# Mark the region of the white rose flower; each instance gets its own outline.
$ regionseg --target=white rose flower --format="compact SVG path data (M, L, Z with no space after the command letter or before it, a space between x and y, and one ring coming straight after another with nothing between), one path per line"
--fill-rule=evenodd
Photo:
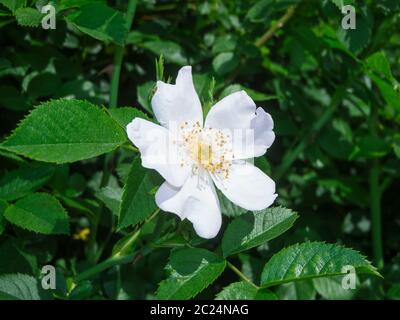
M215 237L219 232L222 220L219 202L214 185L231 201L237 205L248 210L261 210L270 206L276 198L274 181L249 161L254 157L262 156L272 144L275 138L272 117L261 108L257 108L254 102L244 91L236 92L222 99L211 108L204 122L201 104L194 87L190 65L179 70L175 86L158 80L156 92L151 101L154 114L161 126L140 118L135 118L127 127L128 137L140 151L143 167L157 170L166 181L160 187L155 196L157 205L164 211L175 213L182 219L191 221L197 234L201 237L209 239Z

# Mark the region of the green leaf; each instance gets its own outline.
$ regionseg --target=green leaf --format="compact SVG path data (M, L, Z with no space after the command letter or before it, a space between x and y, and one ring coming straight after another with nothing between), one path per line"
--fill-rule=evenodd
M239 62L239 60L237 56L232 52L224 52L219 54L213 59L212 64L214 69L216 73L220 75L224 75L232 71L238 66Z
M369 69L375 72L380 76L384 76L387 80L393 81L393 77L390 65L388 61L384 52L377 52L370 56L366 59L366 64Z
M273 256L265 265L261 277L261 285L265 287L314 278L342 275L347 274L341 269L345 266L353 266L358 275L362 273L380 276L376 268L359 253L352 249L333 244L328 244L321 242L306 242L301 244L296 244L280 251Z
M92 4L94 2L100 2L103 0L59 0L59 10L63 10L76 7L80 7L84 6L88 4Z
M357 290L350 290L342 288L342 284L343 276L337 276L335 277L323 278L319 278L313 279L313 283L316 290L324 299L333 300L350 300L355 294Z
M127 181L123 189L122 200L120 210L118 227L122 228L139 223L146 219L151 213L155 211L157 207L155 202L154 195L151 191L158 185L159 180L154 171L147 170L141 166L141 158L136 158L133 162Z
M124 45L128 30L127 30L124 17L122 13L102 3L93 3L80 7L78 11L67 16L66 20L78 28L81 32L85 33L98 40L107 42L112 41L120 45Z
M315 30L304 25L296 25L294 26L288 26L288 30L294 39L299 42L299 43L303 49L310 53L314 58L319 59L321 52L324 48L324 43L322 39L316 34ZM269 68L274 72L280 73L283 75L288 74L289 70L287 70L285 65L280 65L270 61L269 64L273 64Z
M330 192L334 200L343 205L344 200L362 207L365 207L369 205L369 199L365 197L365 194L369 192L367 190L363 185L359 183L355 177L351 176L343 176L334 175L334 178L330 179L318 179L317 184L322 188Z
M152 41L147 41L141 44L142 47L152 52L157 56L161 56L162 55L167 62L174 63L180 65L187 65L188 61L184 52L181 46L177 43L171 41L161 40L154 40L156 41L150 40Z
M301 281L283 284L276 290L277 295L278 295L280 300L311 300L315 299L316 295L316 291L311 280L307 280L305 281Z
M8 221L24 229L43 234L69 234L69 218L66 212L57 199L50 195L45 193L33 193L35 194L30 194L20 199L14 204L8 207L4 215Z
M383 0L379 2L379 5L377 2L377 8L384 12L384 13L387 17L391 12L394 12L399 9L400 3L396 0ZM392 23L392 22L389 18L386 23Z
M283 10L292 5L296 4L300 2L299 0L259 0L249 9L246 15L246 19L254 23L266 21L271 20L271 15L276 12Z
M257 294L257 288L246 282L235 282L226 287L220 292L216 295L216 300L252 300L254 299L256 294Z
M4 217L4 213L8 206L8 205L5 201L1 200L0 201L0 235L2 234L5 228L6 221Z
M276 1L274 0L259 0L249 9L246 15L246 19L254 23L260 22L264 21L269 18L272 12L271 9L272 4Z
M388 83L388 82L373 74L369 74L371 78L379 89L380 92L387 104L397 112L400 112L400 94L394 89L393 85Z
M129 163L121 163L117 165L116 170L118 176L120 180L123 184L125 184L127 179L128 178L131 167L131 164Z
M119 187L117 187L108 186L101 189L95 193L95 196L104 203L107 208L115 215L118 216L120 208L122 196L122 189Z
M157 298L162 300L165 299L171 299L178 300L189 299L195 296L212 283L223 271L225 269L226 263L222 258L207 250L198 248L183 248L185 249L173 250L171 253L166 269L169 274L169 277L161 282L157 291Z
M339 159L346 160L350 157L354 149L352 142L341 132L332 126L328 126L323 129L317 137L316 141L320 146L327 154L333 158Z
M242 282L238 282L232 283L216 295L216 300L277 300L277 296L272 292L268 290L264 289L260 290L250 284L246 282L240 281Z
M31 276L23 274L8 274L0 276L0 300L47 300L51 299L51 295L42 288L37 279Z
M392 147L394 152L395 156L400 159L400 134L398 134L393 137Z
M114 108L108 109L108 112L113 119L125 130L126 130L126 126L135 118L137 117L151 121L152 121L146 114L139 110L135 108L131 107L121 107L117 108Z
M225 257L260 245L268 241L277 237L286 231L291 228L298 216L294 211L281 207L275 207L256 212L249 213L241 216L233 220L228 226L224 234L222 241L222 250Z
M21 26L38 27L41 22L43 15L37 10L36 9L27 7L28 8L18 8L15 12L16 19L18 24Z
M9 85L1 85L0 88L0 106L2 106L7 109L12 110L19 111L28 109L27 108L27 103L25 95L20 92L20 90L18 90L14 87Z
M69 295L69 299L72 300L81 300L88 299L94 290L94 288L91 282L87 280L86 280L79 282L75 288L73 289Z
M336 5L339 9L343 9L341 8L346 5L350 5L354 3L354 0L331 0L332 3Z
M126 44L130 44L139 45L145 41L148 40L155 40L160 39L155 35L143 32L136 30L131 30L128 34L126 41Z
M54 171L54 167L50 166L40 165L30 166L21 167L16 170L11 171L1 178L0 183L0 199L8 200L8 201L17 199L41 187L52 175Z
M257 300L277 300L279 299L277 295L273 292L265 288L259 288L254 299Z
M357 149L351 158L360 157L375 158L384 157L390 150L390 144L381 138L373 136L364 136L359 139L357 143Z
M271 175L271 168L270 164L266 158L265 156L261 156L254 159L254 165L264 172L265 174L270 175Z
M137 97L138 101L145 110L151 114L153 114L153 111L151 105L151 98L154 92L156 85L154 81L149 81L137 86Z
M270 16L270 12L268 12L268 10L273 0L259 0L251 7L249 9L246 15L246 19L247 19L252 22L261 22L268 18Z
M201 102L203 109L203 114L206 115L212 105L213 101L213 97L215 86L215 82L214 78L209 75L205 73L206 74L197 74L193 75L193 80L195 88Z
M0 4L4 5L6 7L11 11L12 11L14 14L17 9L27 6L26 5L27 0L0 0Z
M86 101L76 100L65 100L61 99L47 102L40 105L31 112L19 125L11 135L1 146L2 148L33 159L47 162L62 163L77 161L94 157L113 150L126 141L126 135L123 129L101 109Z
M387 297L390 299L395 300L400 300L400 283L394 283L390 288L387 293Z
M11 61L5 58L0 58L0 70L4 69L8 69L8 68L12 67Z
M75 200L75 199L64 196L58 196L58 197L66 207L73 209L83 214L90 219L96 219L96 214L94 213L98 208L95 207L96 203L90 203L90 201L80 200Z
M328 25L322 25L321 28L322 34L320 35L323 35L322 41L323 41L325 45L332 49L339 50L345 53L355 60L357 60L357 59L353 53L349 51L345 45L339 40L337 33L334 28Z
M356 29L344 29L341 25L338 27L337 34L339 39L346 48L350 51L355 54L359 54L364 48L366 48L370 41L372 31L371 30L371 24L370 18L366 9L365 8L361 8L355 12L357 12L356 21Z
M239 84L232 84L227 87L222 91L220 95L220 99L224 98L230 94L243 90L256 102L261 101L266 101L278 99L279 98L275 95L270 95L247 88Z
M237 46L238 38L230 34L217 38L213 46L212 51L213 55L223 52L228 52L232 51L232 52L236 50Z
M36 76L32 79L30 81L28 85L27 90L30 96L34 98L45 97L49 97L53 95L61 86L61 82L60 77L56 74L46 72Z
M221 213L229 217L237 217L242 215L248 211L249 210L247 210L236 205L227 198L226 197L220 190L217 190L217 194L219 199L220 205Z
M17 240L13 239L9 239L0 244L0 274L14 273L17 272L31 274L37 273L37 270L36 258L24 252L19 245Z

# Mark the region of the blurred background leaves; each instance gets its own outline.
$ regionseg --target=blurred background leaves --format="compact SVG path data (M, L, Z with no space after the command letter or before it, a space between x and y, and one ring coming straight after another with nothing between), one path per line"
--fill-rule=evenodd
M299 213L295 226L282 236L237 255L232 260L247 277L257 282L263 266L272 254L289 245L310 240L343 244L362 252L380 268L385 281L359 277L357 290L343 292L336 278L308 280L282 285L265 294L270 298L291 299L331 299L382 298L399 299L400 267L399 245L400 241L399 191L400 145L399 35L400 3L396 0L373 1L341 0L162 1L150 0L138 1L132 28L126 29L126 1L65 0L51 1L57 11L56 30L41 29L39 9L49 1L0 0L0 97L2 142L34 106L52 99L84 99L93 104L108 106L114 54L121 49L124 57L120 79L118 105L136 107L152 118L150 102L156 78L174 79L179 66L192 64L196 88L206 113L212 103L232 92L243 89L272 116L275 122L276 141L259 166L277 181L278 203ZM131 174L132 152L127 146L99 158L53 166L36 164L0 148L0 262L0 276L14 271L38 277L41 265L52 262L59 271L60 290L55 295L59 298L102 298L121 299L154 298L158 283L166 277L163 268L167 264L171 247L199 245L211 250L217 248L221 238L206 243L195 237L190 226L169 215L159 214L146 224L138 244L142 249L130 264L111 264L99 276L74 284L74 276L95 266L109 256L115 243L136 231L130 222L117 232L117 212L124 194L141 199L140 193L154 197L154 187L147 173ZM26 201L24 197L34 191L47 192L69 212L71 235L47 236L23 230L23 225L7 222L7 201ZM225 287L239 279L229 270L197 297L212 298ZM355 5L357 16L357 29L343 30L341 7L346 4ZM228 203L221 197L223 215L232 217L246 213ZM123 127L134 115L129 111L109 113ZM254 298L260 293L238 282L234 287L242 287L247 296ZM87 228L91 229L87 240L74 240L72 236ZM36 288L36 279L17 275L15 281L23 281ZM154 62L162 54L166 70L155 69ZM382 235L376 233L377 210L382 218ZM126 206L123 215L131 222L138 218L130 216L131 208ZM233 285L218 297L231 297ZM136 183L130 188L123 189L125 182L133 179ZM382 255L375 244L382 237ZM36 289L30 292L38 297L42 294ZM145 206L154 210L154 204L146 202Z

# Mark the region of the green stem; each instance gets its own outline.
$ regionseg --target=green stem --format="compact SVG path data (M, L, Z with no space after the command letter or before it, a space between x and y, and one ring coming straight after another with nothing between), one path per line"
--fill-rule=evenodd
M141 231L140 227L136 232L133 233L130 237L119 250L112 255L111 258L120 256L125 255L128 253L126 252L130 247L132 245L137 241L140 235Z
M145 224L146 224L148 223L156 217L160 211L160 208L157 208L154 212L149 218L145 220Z
M141 229L144 225L148 223L155 218L160 211L160 210L158 207L151 216L147 219L145 221L141 227L137 229L137 231L133 233L130 237L119 250L112 255L111 258L123 255L126 255L127 253L126 251L130 248L132 244L136 242L138 240L141 233Z
M127 250L133 243L137 241L140 235L142 227L156 217L160 210L161 209L156 209L154 212L137 231L132 234L131 236L118 251L111 255L110 257L91 268L81 273L76 276L76 282L78 282L90 278L103 271L113 266L131 262L134 256L134 252L128 253Z
M371 159L371 167L369 171L370 200L371 223L372 225L372 239L373 245L374 263L379 269L383 268L384 264L383 255L382 238L381 215L381 191L379 183L380 167L378 159ZM376 108L373 106L371 106L371 113L369 125L370 133L371 135L376 137L377 135L378 116Z
M133 254L132 252L132 254L125 256L113 256L105 260L91 268L77 275L76 280L78 282L88 279L97 274L113 266L125 263L127 263L132 260Z
M114 108L117 106L118 96L118 91L120 75L121 68L124 48L123 46L118 46L115 51L114 58L113 67L113 71L111 83L110 94L110 103L109 101L110 108Z
M231 263L228 260L227 262L227 266L243 280L251 285L257 289L259 289L259 287L255 284L247 277L237 268Z
M118 97L118 93L120 76L123 57L124 51L124 45L120 46L117 46L115 50L114 56L113 67L113 71L110 88L110 100L109 104L111 108L117 107ZM129 33L133 21L134 15L136 10L137 0L129 0L126 16L126 28Z
M381 197L379 189L379 177L380 171L379 164L377 159L372 159L372 166L369 174L370 186L370 208L371 214L372 232L372 236L374 259L374 263L379 269L383 268L384 264L383 256L382 241L381 218Z
M125 251L131 244L137 240L140 234L140 228L137 232L133 233L130 239L126 242L122 248L107 259L103 261L91 268L77 275L76 280L78 282L90 278L103 271L109 268L120 264L127 263L131 261L134 255L134 253L127 254Z
M100 187L102 188L108 185L108 184L111 174L109 167L110 164L113 159L113 154L111 153L104 155L103 164L103 172L100 183Z

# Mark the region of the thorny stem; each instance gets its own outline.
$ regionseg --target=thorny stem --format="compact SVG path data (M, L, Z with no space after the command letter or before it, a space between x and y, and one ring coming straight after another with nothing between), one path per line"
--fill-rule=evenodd
M117 107L118 98L118 94L120 75L124 51L124 45L116 46L114 57L113 68L113 72L111 81L110 96L110 100L109 104L111 108ZM137 0L129 0L126 16L126 28L129 33L133 21L134 15L136 10Z
M257 40L254 43L255 46L260 47L265 44L268 40L274 36L279 29L283 28L283 27L290 19L294 14L296 10L297 6L291 6L281 18ZM240 68L238 67L227 77L226 82L226 83L230 83L234 81L234 80L238 75L240 71ZM243 65L246 61L246 59L242 59L240 65Z
M231 262L227 261L227 266L236 274L243 280L251 285L257 289L259 289L259 287L255 284L239 270L239 269L234 266Z
M276 32L286 24L291 18L294 14L296 9L296 6L292 6L290 7L289 7L285 14L269 29L256 41L255 40L255 44L258 48L259 47L263 45L276 34Z

